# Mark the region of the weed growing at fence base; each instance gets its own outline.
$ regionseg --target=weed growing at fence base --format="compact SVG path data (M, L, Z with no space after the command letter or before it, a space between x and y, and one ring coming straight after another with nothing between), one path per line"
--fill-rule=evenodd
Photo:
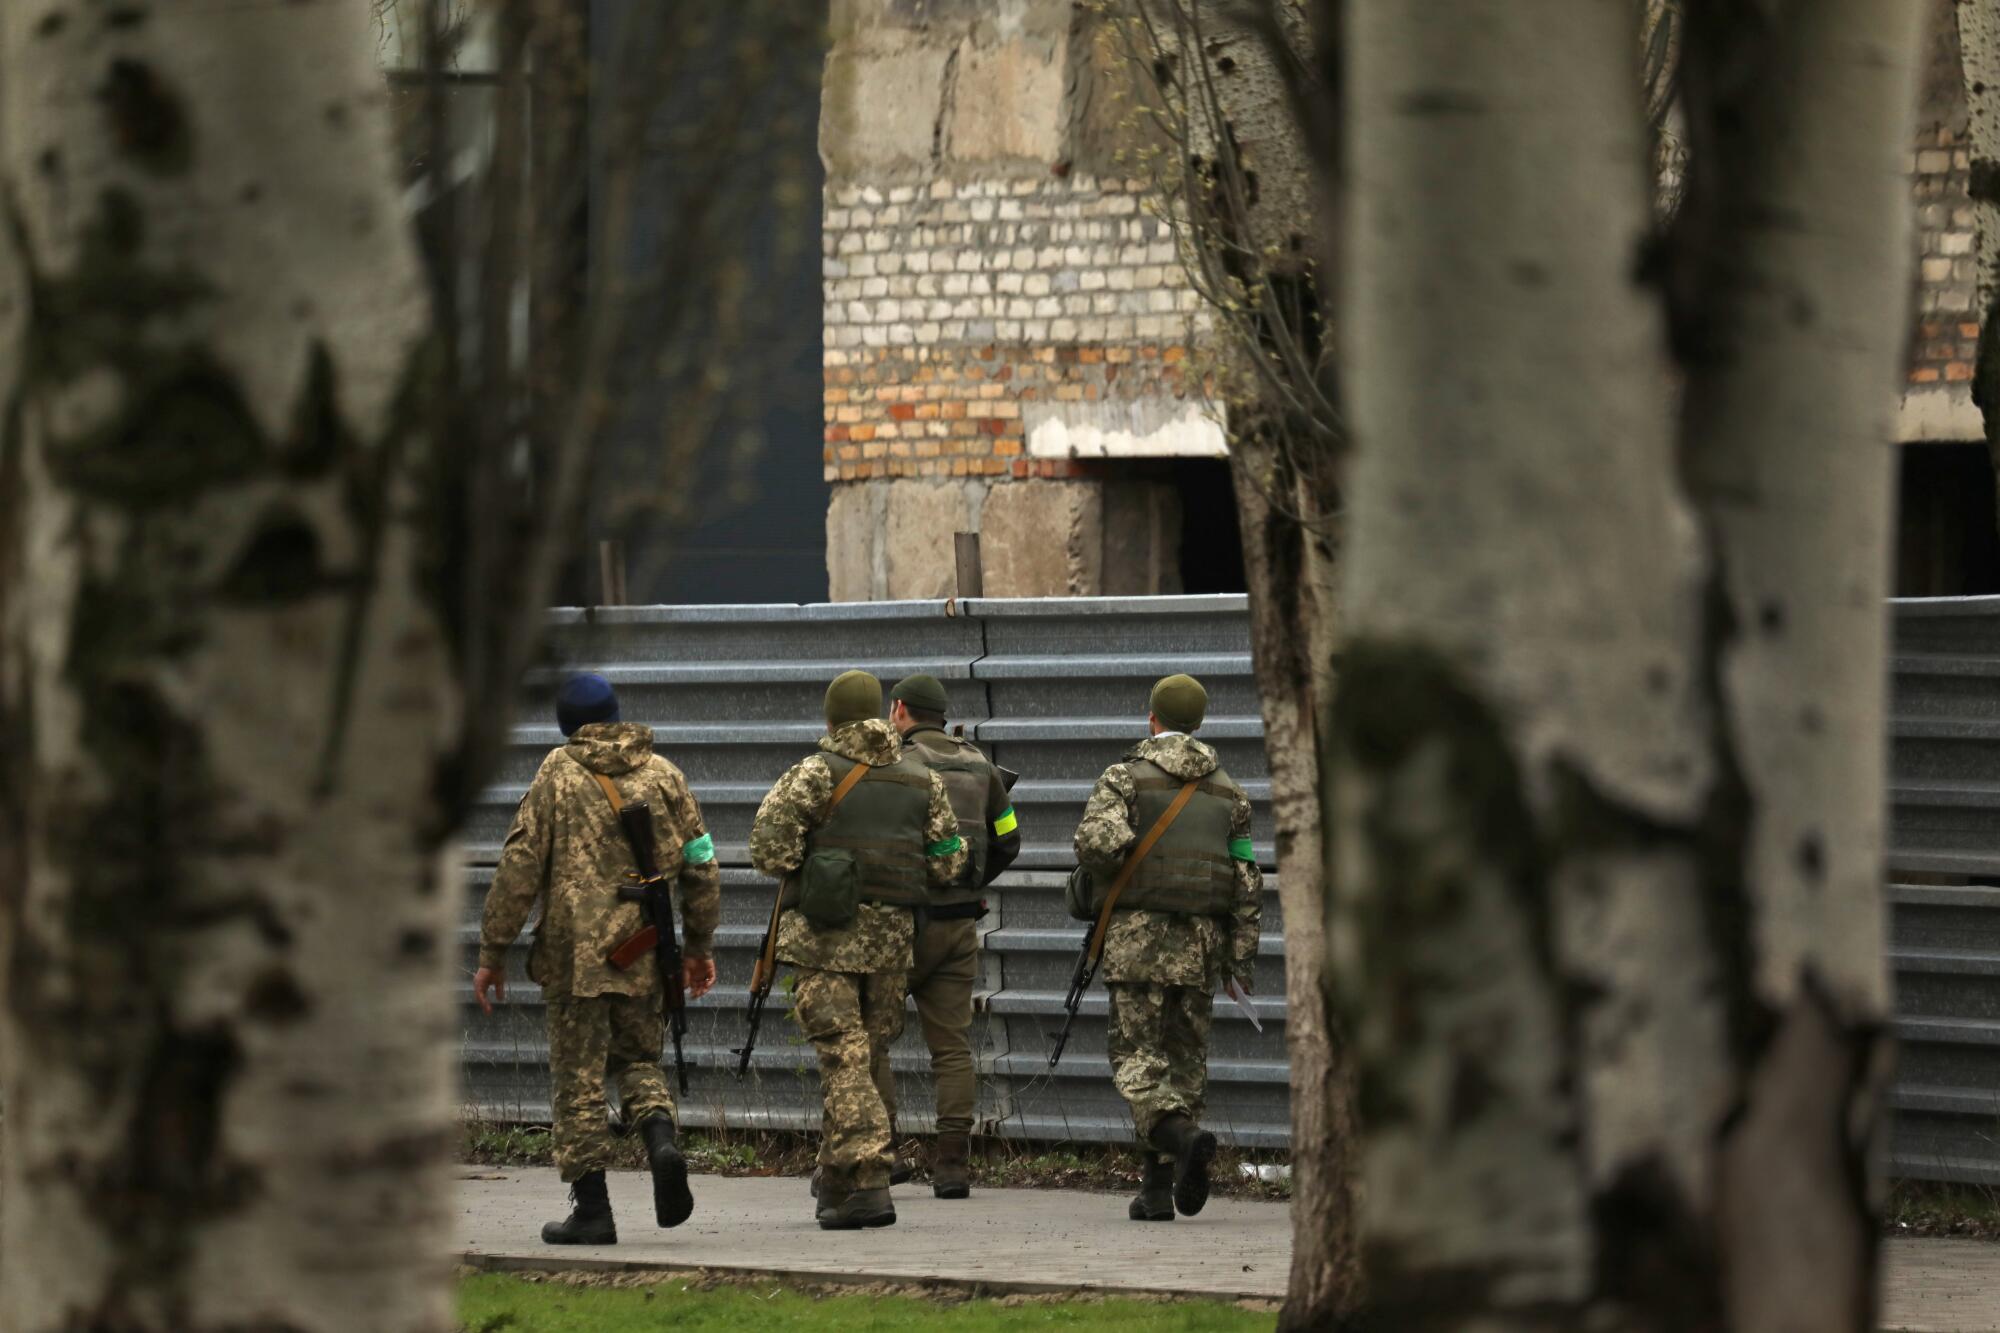
M1044 1144L983 1137L974 1139L973 1185L991 1188L1053 1188L1121 1192L1138 1188L1139 1163L1134 1149L1108 1144ZM774 1131L692 1130L681 1143L694 1171L727 1176L804 1176L812 1170L817 1158L817 1139L810 1135ZM467 1120L460 1160L484 1165L547 1166L553 1162L547 1126ZM1212 1170L1218 1196L1288 1201L1292 1189L1288 1178L1270 1182L1244 1177L1242 1165L1284 1165L1287 1154L1245 1151L1223 1147ZM614 1138L614 1168L641 1169L645 1164L643 1147L636 1138ZM916 1139L920 1161L928 1154L930 1139Z
M677 1278L641 1286L603 1286L563 1281L529 1281L509 1275L481 1274L464 1277L459 1287L459 1324L464 1333L635 1333L668 1327L705 1333L740 1330L851 1328L895 1333L900 1330L948 1333L1005 1333L1032 1328L1115 1329L1142 1328L1170 1333L1262 1333L1275 1327L1274 1315L1220 1302L1025 1298L976 1299L873 1294L829 1294L795 1290L773 1282L712 1285Z
M1894 1237L1960 1237L2000 1241L2000 1189L1987 1186L1897 1180L1892 1185L1885 1214L1885 1234Z

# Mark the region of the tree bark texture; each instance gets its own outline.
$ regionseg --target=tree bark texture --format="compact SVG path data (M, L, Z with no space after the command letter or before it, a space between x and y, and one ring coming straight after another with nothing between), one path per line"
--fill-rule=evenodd
M1891 588L1895 482L1891 413L1908 330L1911 202L1903 166L1917 99L1916 69L1928 8L1901 0L1800 0L1759 19L1719 0L1690 4L1686 73L1694 175L1676 248L1692 305L1678 322L1686 379L1684 450L1691 490L1716 543L1722 628L1714 668L1736 781L1746 798L1738 830L1741 900L1733 933L1719 944L1727 959L1735 1106L1716 1147L1716 1233L1728 1263L1725 1303L1734 1328L1872 1329L1877 1224L1871 1159L1883 1126L1890 1048L1882 876L1885 820L1887 601Z
M446 1151L453 1111L448 966L456 882L439 857L438 765L460 728L453 664L429 592L438 523L424 407L424 296L394 185L385 101L364 4L91 5L19 0L0 8L0 184L5 212L4 435L0 435L0 775L0 1149L0 1325L10 1330L424 1330L450 1327Z
M1996 468L2000 468L2000 336L1996 336L1995 309L2000 300L2000 4L1992 0L1957 0L1954 9L1968 111L1968 125L1972 156L1970 192L1974 214L1976 274L1975 305L1981 329L1972 393L1982 415L1985 441ZM2000 507L2000 491L1996 492L1996 505Z
M1267 494L1303 503L1309 499L1286 482L1278 452L1258 445L1258 433L1240 425L1232 450L1249 592L1252 650L1272 777L1272 797L1286 953L1286 1037L1291 1079L1292 1264L1280 1329L1323 1329L1356 1309L1360 1296L1354 1188L1356 1134L1344 1041L1333 1023L1325 971L1325 884L1319 791L1318 730L1330 720L1337 619L1332 538L1271 507ZM1262 470L1254 480L1240 475L1246 469Z
M1356 1046L1371 1312L1394 1329L1870 1329L1875 1260L1867 1193L1883 1056L1880 870L1889 403L1905 297L1907 196L1898 161L1913 108L1917 15L1891 0L1689 8L1685 55L1693 173L1666 274L1685 408L1670 393L1667 313L1647 279L1662 271L1649 230L1648 133L1631 68L1632 8L1575 0L1540 5L1352 0L1353 181L1344 329L1355 441L1341 591L1346 648L1326 759L1331 873L1330 970Z

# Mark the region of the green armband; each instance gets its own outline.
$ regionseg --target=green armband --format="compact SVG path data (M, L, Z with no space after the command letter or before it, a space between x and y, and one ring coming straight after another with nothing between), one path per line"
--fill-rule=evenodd
M682 850L684 862L689 865L700 865L712 862L716 858L711 835L705 834L685 844Z
M927 854L932 857L940 857L953 855L959 851L963 845L960 837L955 835L949 839L928 845Z
M1003 837L1016 831L1018 827L1018 821L1014 809L1010 806L1000 817L993 822L993 832L996 837Z
M1229 849L1230 855L1233 859L1246 862L1255 862L1255 855L1252 840L1247 837L1230 839Z

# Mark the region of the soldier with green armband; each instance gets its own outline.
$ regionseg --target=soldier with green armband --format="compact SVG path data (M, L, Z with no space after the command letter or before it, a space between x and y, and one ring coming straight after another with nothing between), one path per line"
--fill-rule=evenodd
M775 958L796 969L793 1015L819 1057L824 1112L816 1218L824 1230L885 1226L897 1220L890 1194L891 1142L888 1112L872 1076L875 1060L901 1032L917 914L963 874L966 855L943 781L903 751L898 735L882 717L882 685L872 674L850 670L834 680L825 696L826 733L815 752L788 770L762 799L749 840L752 865L781 882L773 923Z
M1108 1046L1116 1087L1130 1106L1145 1164L1144 1185L1127 1212L1133 1220L1166 1221L1201 1211L1209 1193L1208 1168L1218 1145L1202 1125L1213 995L1228 987L1249 995L1260 929L1261 872L1251 847L1251 802L1222 768L1214 750L1193 736L1206 717L1207 693L1191 676L1174 675L1157 682L1150 695L1149 736L1098 779L1073 842L1084 875L1073 913L1091 920L1103 916L1101 967L1110 1001Z
M936 1085L936 1143L931 1165L933 1193L941 1199L969 1197L969 1162L977 1084L970 1039L974 989L978 976L979 920L988 909L981 891L1014 862L1022 842L1005 777L974 743L946 731L948 698L942 682L930 674L915 674L899 682L891 692L889 721L903 739L904 753L920 761L944 782L968 856L962 879L936 897L918 928L908 989L914 998ZM894 1121L895 1093L886 1049L876 1058L875 1079Z

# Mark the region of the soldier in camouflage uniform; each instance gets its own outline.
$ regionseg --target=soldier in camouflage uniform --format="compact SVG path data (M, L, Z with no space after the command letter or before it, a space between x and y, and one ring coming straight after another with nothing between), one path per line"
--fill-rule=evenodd
M1128 1211L1133 1220L1172 1220L1176 1210L1191 1216L1205 1205L1216 1140L1198 1124L1204 1105L1212 997L1233 979L1249 994L1259 934L1261 873L1251 847L1251 805L1222 768L1214 751L1191 735L1205 719L1206 693L1193 678L1179 674L1156 683L1150 698L1150 736L1099 777L1073 841L1076 854L1102 892L1116 878L1125 860L1186 783L1199 786L1126 886L1111 917L1101 967L1110 999L1109 1050L1116 1086L1130 1106L1145 1162L1144 1185Z
M783 774L760 804L749 843L755 869L784 882L776 956L796 969L793 1015L818 1054L823 1084L823 1126L817 1218L826 1230L889 1225L896 1219L888 1188L891 1162L888 1112L872 1078L873 1061L900 1034L915 926L913 910L928 904L931 890L951 886L963 872L966 856L945 787L937 776L903 754L898 736L880 716L883 695L878 679L854 670L836 678L826 693L827 732L814 753ZM856 895L843 924L812 920L803 909L817 892L814 875L821 884L844 882ZM841 880L840 865L850 866L852 878Z
M891 692L890 723L903 739L904 751L944 779L967 851L966 877L937 899L919 925L908 986L916 1004L936 1086L937 1138L931 1169L934 1195L947 1199L968 1198L970 1138L976 1101L976 1080L970 1040L974 988L978 975L978 921L988 909L979 892L1008 868L1019 854L1021 837L1004 778L978 747L945 731L948 698L941 682L926 673L904 678ZM887 1049L878 1056L874 1075L894 1125L896 1101Z
M622 972L606 961L614 948L643 928L640 906L617 895L638 874L635 859L597 774L610 778L625 803L645 802L653 815L660 872L675 883L683 930L684 986L690 1000L714 985L713 938L720 916L720 875L700 810L680 770L652 751L653 732L641 724L619 722L616 696L604 678L586 674L567 681L558 697L558 721L569 742L547 755L519 807L485 904L474 993L490 1014L489 992L504 995L505 955L538 900L543 908L528 960L529 977L541 986L547 1010L555 1160L576 1204L569 1219L543 1227L543 1239L550 1244L613 1244L617 1237L603 1175L612 1155L604 1085L608 1073L618 1084L623 1122L644 1135L655 1184L656 1219L663 1228L679 1225L693 1210L685 1162L676 1144L676 1108L660 1062L665 1030L662 993L652 956Z

